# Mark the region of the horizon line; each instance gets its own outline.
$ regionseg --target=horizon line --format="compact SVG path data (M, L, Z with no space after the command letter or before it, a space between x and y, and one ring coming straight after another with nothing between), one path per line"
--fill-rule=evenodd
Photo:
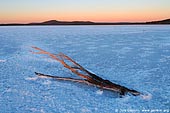
M155 20L147 21L132 21L134 22L130 21L119 21L115 22L107 21L98 21L84 20L67 20L69 21L65 20L67 21L64 20L52 19L41 21L36 21L24 23L25 22L14 22L4 23L0 23L1 24L26 24L37 23L41 23L49 21L53 21L64 22L86 22L101 23L145 23L150 22L161 21L165 20L170 19L170 18L166 18L164 19Z
M25 26L40 25L149 25L154 24L152 25L159 24L170 24L170 18L166 19L164 19L148 21L136 22L101 22L85 21L78 21L80 20L72 21L63 21L55 20L53 19L41 22L37 22L21 23L7 23L3 24L5 23L0 23L0 26Z

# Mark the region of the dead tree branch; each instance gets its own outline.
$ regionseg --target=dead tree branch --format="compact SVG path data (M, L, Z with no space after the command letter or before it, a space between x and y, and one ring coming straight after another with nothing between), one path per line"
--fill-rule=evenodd
M135 90L131 89L125 87L111 82L112 81L106 80L104 79L87 70L79 64L72 59L66 55L62 53L57 54L53 54L44 50L41 49L37 47L31 47L34 48L36 50L38 50L38 52L33 52L31 53L38 54L44 54L48 55L51 58L58 61L59 62L66 68L70 70L73 73L84 79L78 79L66 77L61 77L49 75L47 75L35 72L36 75L41 76L52 78L59 80L62 80L75 82L84 83L86 84L95 86L100 88L103 89L112 91L117 92L121 95L126 95L124 94L129 93L135 96L140 95L141 93ZM72 64L73 65L69 65L66 61Z

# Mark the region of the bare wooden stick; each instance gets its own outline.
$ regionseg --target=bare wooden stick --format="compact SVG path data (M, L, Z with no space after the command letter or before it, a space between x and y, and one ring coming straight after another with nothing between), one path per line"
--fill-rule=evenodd
M41 76L44 77L52 78L58 80L68 81L82 83L89 85L95 86L102 89L110 90L114 91L119 92L119 89L114 88L116 89L112 89L108 87L101 87L100 85L96 85L85 80L72 78L67 77L63 77L48 75L44 74L35 72L35 74L41 77Z
M59 80L63 80L76 82L83 83L90 85L91 85L104 89L114 91L120 93L120 95L125 95L126 93L130 93L135 96L140 95L141 93L135 90L127 88L123 86L113 83L112 82L108 80L104 80L104 79L90 72L84 68L79 64L72 59L66 55L62 53L57 54L53 54L44 50L41 49L37 47L31 47L33 48L39 51L40 52L32 52L35 54L44 54L48 55L53 59L58 61L65 67L75 74L83 78L83 80L79 79L78 79L63 77L54 76L42 74L40 73L36 73L36 75L41 76L43 76L53 78ZM65 62L66 60L71 62L74 66L71 66ZM83 72L85 73L80 73Z
M59 61L62 65L70 70L74 73L81 77L86 79L91 80L91 78L85 75L80 73L80 72L77 71L77 69L73 68L66 63L64 61L65 58L69 58L62 53L60 53L56 55L52 54L37 47L31 47L37 50L39 50L39 52L32 52L35 54L45 54L49 55L52 59ZM77 64L73 62L75 65L79 67L79 65L77 65ZM70 60L71 62L73 61L71 60Z
M58 80L69 81L76 82L89 84L87 83L89 82L81 79L78 79L66 77L62 77L49 75L44 74L35 72L35 74L41 77L41 76L44 77L52 78Z

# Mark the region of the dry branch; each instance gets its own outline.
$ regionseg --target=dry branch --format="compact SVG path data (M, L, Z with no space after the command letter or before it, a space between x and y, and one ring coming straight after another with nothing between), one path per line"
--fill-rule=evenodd
M86 84L95 86L100 88L103 89L112 91L117 92L121 95L126 95L124 94L129 93L135 96L140 95L140 92L136 91L137 90L130 89L125 87L111 82L112 81L106 80L92 73L84 68L72 59L66 55L62 53L57 54L53 54L44 50L41 49L37 47L31 47L37 50L40 52L32 52L35 54L45 54L52 58L52 59L56 60L61 63L64 67L68 69L75 74L84 79L78 79L66 77L61 77L49 75L47 75L35 72L35 74L39 76L43 76L56 79L58 80L62 80L75 82L84 83ZM71 63L73 65L69 65L66 61Z

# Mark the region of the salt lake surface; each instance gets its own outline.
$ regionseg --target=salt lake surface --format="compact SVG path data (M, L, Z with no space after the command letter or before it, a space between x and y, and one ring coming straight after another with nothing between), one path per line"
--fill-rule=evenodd
M162 25L147 26L141 25L143 26L26 26L0 27L0 113L27 113L31 112L36 113L103 113L126 112L154 112L158 113L163 112L170 112L170 26ZM56 75L66 77L77 77L59 63L43 55L31 54L32 49L31 46L36 46L53 53L62 52L72 58L84 67L92 71L100 77L136 90L142 92L144 96L135 96L127 95L122 98L115 96L115 93L107 91L103 91L97 88L77 83L57 81L52 79L42 78L38 78L34 73L35 71L47 74Z

